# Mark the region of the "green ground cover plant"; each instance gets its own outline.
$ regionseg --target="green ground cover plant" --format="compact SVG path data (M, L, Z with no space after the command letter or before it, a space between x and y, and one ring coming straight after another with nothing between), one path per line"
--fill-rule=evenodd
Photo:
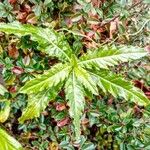
M120 62L118 61L125 62L131 59L138 59L148 54L144 49L128 46L130 47L123 46L120 48L115 47L111 47L105 48L106 46L99 48L95 50L88 51L88 53L78 59L69 46L63 35L58 33L53 30L45 28L38 28L33 26L17 24L16 22L11 24L0 24L0 31L20 36L31 35L31 39L36 41L39 43L38 47L43 49L45 53L51 56L58 57L62 62L55 65L49 70L48 70L42 75L38 76L34 79L26 83L19 91L23 93L30 94L27 107L23 112L22 116L18 119L22 124L25 120L34 118L35 117L39 117L41 112L45 109L51 99L54 99L63 86L65 90L66 98L68 101L69 111L70 115L73 119L75 137L76 141L80 139L80 122L82 114L84 110L85 96L88 96L87 92L90 92L90 94L98 95L98 87L102 89L104 93L109 92L115 97L120 96L127 100L131 100L141 105L148 105L149 101L142 91L136 88L129 82L124 79L120 76L108 71L108 66L112 66L116 65Z
M149 114L150 83L149 68L149 50L150 52L149 41L150 22L149 13L149 1L131 1L79 0L75 1L69 0L22 1L10 0L0 1L0 88L0 135L1 139L0 144L0 149L5 150L29 149L34 150L52 150L65 149L72 150L76 149L87 150L100 150L106 149L111 150L142 149L149 150L150 129Z

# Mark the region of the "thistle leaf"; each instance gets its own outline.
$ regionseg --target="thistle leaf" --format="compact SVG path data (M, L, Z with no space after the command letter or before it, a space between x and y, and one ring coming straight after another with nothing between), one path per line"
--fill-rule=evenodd
M110 93L115 97L119 96L124 98L124 99L133 101L134 102L140 104L138 105L143 105L145 106L149 104L150 104L150 100L146 97L144 93L133 85L132 84L132 83L126 80L120 76L114 74L106 71L107 72L95 73L90 73L96 76L99 80L98 85L105 93L108 91Z
M23 25L17 22L12 22L14 23L7 23L9 24L4 23L0 23L0 31L4 32L8 34L13 34L19 36L19 37L27 35L31 35L31 39L38 42L39 46L39 50L48 54L51 56L53 56L57 57L61 60L70 60L71 52L72 52L70 47L68 43L65 39L65 36L62 34L58 33L52 29L46 28L35 27L35 26L25 24Z
M0 145L0 149L3 150L23 150L23 149L20 143L14 139L14 138L7 134L7 132L0 128L0 138L1 136Z
M68 76L71 68L69 68L71 67L67 65L69 64L62 64L60 63L54 66L49 70L47 71L43 74L38 76L34 79L31 80L24 85L20 90L21 93L34 93L45 90L46 89L57 86L59 83L64 81Z
M135 60L147 55L147 52L142 48L135 47L131 46L122 46L124 47L116 48L117 47L113 48L113 47L108 49L106 48L100 48L95 51L89 51L88 54L85 55L80 58L81 63L80 61L79 63L80 65L86 68L92 69L92 67L94 67L108 69L108 66L113 66L119 64L119 62L126 62L130 60Z
M75 73L76 76L78 81L82 83L80 84L83 84L86 89L87 89L93 94L97 95L98 94L98 90L96 84L96 83L90 74L84 69L80 67L77 67L74 69Z
M75 134L76 140L78 140L80 136L80 126L81 118L84 108L85 103L84 96L83 88L80 83L77 79L75 74L73 71L66 83L65 86L66 99L70 100L69 101L68 104L70 108L69 110L70 116L74 119L73 122L75 129Z
M59 90L60 90L61 86L59 84L59 87L51 89L45 90L37 94L31 94L28 99L28 104L26 108L24 110L21 117L19 118L19 122L22 123L24 123L25 120L32 119L36 117L39 117L41 112L44 111L48 104L50 100L54 99L57 95Z

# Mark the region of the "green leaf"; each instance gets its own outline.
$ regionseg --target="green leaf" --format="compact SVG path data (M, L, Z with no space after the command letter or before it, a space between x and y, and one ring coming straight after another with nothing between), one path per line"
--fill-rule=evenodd
M45 90L37 94L31 94L28 99L28 104L24 111L23 111L22 115L19 119L20 124L21 123L24 123L25 120L32 119L36 117L39 117L41 112L44 111L50 100L54 99L57 95L59 90L60 90L61 86L59 84L59 87L51 89Z
M8 119L10 111L10 101L6 100L5 103L5 108L1 110L0 111L0 122L3 123L4 122Z
M7 90L4 86L0 84L0 95L4 95L5 93L6 91L7 93Z
M80 125L82 113L84 109L85 102L84 97L84 93L83 88L80 83L77 79L77 78L74 72L73 71L66 83L65 86L66 99L70 100L69 101L68 104L70 108L69 110L70 116L74 119L73 122L75 129L75 134L76 140L78 140L80 136Z
M0 149L3 150L23 150L23 149L20 143L14 139L14 138L7 134L5 130L4 132L4 130L0 128L0 139L1 137L0 142Z
M88 143L84 143L83 147L82 145L82 150L95 150L95 148L96 148L94 144L89 142L90 143L86 142Z
M34 93L45 90L46 89L56 86L61 82L62 82L69 76L70 68L71 70L70 66L67 65L69 64L62 64L60 63L54 66L49 70L44 73L45 74L40 75L34 79L33 79L25 84L20 90L20 92L25 93Z
M39 17L40 16L42 12L42 8L41 5L35 5L35 8L34 6L33 10L35 14L35 15Z
M8 34L13 34L19 36L19 37L27 35L33 35L31 36L32 40L37 41L41 47L46 47L44 46L48 44L48 42L43 36L45 32L44 28L37 27L30 25L23 25L18 22L15 22L11 23L7 23L9 24L4 23L0 23L0 31L4 32Z
M98 86L106 93L107 91L113 95L115 97L119 96L124 98L124 99L133 101L134 102L139 104L140 105L146 105L150 104L150 102L149 100L142 91L135 87L131 83L120 76L114 74L106 71L107 72L95 73L90 73L96 76L99 80Z
M70 61L70 58L72 54L72 51L69 44L66 40L64 34L59 33L51 29L51 30L48 28L44 29L45 31L45 35L43 37L48 40L49 45L45 48L45 52L50 56L54 56L59 58L57 59L60 59L62 61Z
M143 3L148 4L150 4L150 0L144 0Z
M108 69L108 66L113 66L119 64L119 62L126 62L130 60L130 59L135 60L147 55L147 52L143 49L145 48L141 48L130 46L125 46L118 48L114 47L108 48L100 48L95 51L89 51L88 54L85 55L80 58L81 63L80 61L79 63L80 65L86 68L90 68L95 67L101 68Z
M4 32L8 34L13 34L19 36L19 37L27 35L31 35L31 39L38 42L39 44L39 48L41 51L46 53L50 55L51 56L55 56L59 58L61 60L70 60L71 52L72 52L70 47L68 43L65 39L65 37L64 35L57 32L52 29L46 28L37 27L30 25L25 24L23 25L17 22L12 22L14 23L5 24L7 23L0 23L0 31Z
M94 82L95 79L91 77L91 75L84 69L80 67L75 67L74 70L78 81L82 83L80 84L83 84L86 89L87 89L93 94L97 95L98 94L98 90L96 84L95 80Z

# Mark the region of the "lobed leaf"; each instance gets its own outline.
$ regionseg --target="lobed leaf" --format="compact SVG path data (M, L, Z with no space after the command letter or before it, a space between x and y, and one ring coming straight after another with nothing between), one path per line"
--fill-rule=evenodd
M41 112L44 111L48 104L50 100L54 99L57 95L59 90L60 90L61 86L59 86L59 87L51 89L45 90L36 94L31 94L28 99L28 103L27 107L23 110L22 116L19 118L19 122L22 123L24 123L25 120L32 119L36 117L39 117Z
M73 71L66 83L65 86L66 99L70 100L69 101L68 104L70 108L69 111L70 115L73 119L73 123L75 128L75 134L76 140L78 140L80 136L80 126L81 118L84 108L85 102L84 97L84 93L83 89L84 90L79 81L78 81L76 76L74 72Z
M57 86L59 83L64 81L69 75L71 69L69 65L68 67L68 64L62 64L60 63L54 66L49 70L44 73L45 74L40 75L34 79L31 80L26 83L20 90L20 92L29 94L30 93L36 93L40 91L42 91L49 88Z
M149 104L150 104L150 101L145 95L142 91L137 88L130 82L126 80L120 76L114 74L106 71L107 72L95 73L91 73L99 79L98 86L106 93L107 91L113 95L114 97L118 97L118 96L122 97L127 100L130 100L134 102L140 104L138 105L143 105L145 106Z
M50 55L50 56L54 56L59 58L61 60L70 60L71 52L72 52L70 47L67 41L66 40L64 35L57 32L52 29L47 28L43 28L30 25L24 24L24 25L17 22L12 22L14 23L7 23L9 24L4 23L0 23L0 31L4 32L8 34L13 34L19 36L19 37L27 35L31 35L31 39L38 42L39 46L39 48L41 51L46 53Z
M104 69L108 69L108 66L112 66L120 64L118 63L121 62L126 62L130 60L130 59L135 60L147 55L148 53L143 49L145 48L141 48L130 46L124 46L119 48L114 47L108 48L100 48L94 51L89 51L88 54L85 55L80 58L80 60L79 64L84 67L87 68L92 69L92 67L102 68Z
M78 81L87 89L93 94L97 95L98 93L98 91L96 83L94 80L94 78L92 78L90 74L84 69L81 67L77 67L74 69L75 73L76 76Z

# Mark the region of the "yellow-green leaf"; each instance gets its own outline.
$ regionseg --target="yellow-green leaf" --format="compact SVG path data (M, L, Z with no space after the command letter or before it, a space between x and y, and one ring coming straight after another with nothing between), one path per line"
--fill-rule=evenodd
M3 103L5 103L5 107L4 108L0 110L0 122L2 123L6 121L8 119L10 111L10 101L7 100Z
M80 83L77 79L77 78L74 72L70 75L70 76L66 83L65 88L66 98L68 101L69 99L68 104L70 108L69 111L70 115L73 119L73 123L75 128L75 135L77 141L80 137L80 130L81 132L80 127L81 117L83 112L85 103L84 96L84 92L83 88Z
M135 60L147 55L148 54L145 50L144 48L135 47L131 46L123 46L119 47L103 47L93 51L90 51L89 49L88 53L81 57L80 60L82 62L79 62L80 65L86 68L92 69L92 67L99 68L97 69L101 68L108 69L108 66L112 66L120 64L118 63L121 62L126 62L130 60Z
M64 64L66 65L59 63L61 64L58 64L54 66L49 70L47 71L43 74L38 76L37 78L33 79L25 84L20 90L20 92L25 93L34 93L42 91L49 88L57 86L59 83L64 81L68 76L71 68L69 68L71 67L67 65L69 64Z
M101 71L101 73L97 73L93 72L90 74L96 75L99 80L99 82L97 82L98 86L106 93L107 91L113 95L115 97L119 96L124 98L124 99L133 101L134 102L140 104L138 105L143 105L145 106L149 104L150 104L150 101L141 90L137 88L130 82L126 80L120 76L119 76L107 71L105 72Z
M72 51L70 47L68 42L66 40L64 35L55 31L55 30L49 28L45 28L37 27L32 25L26 24L22 24L18 22L14 22L12 23L0 23L0 31L4 32L8 34L13 34L19 36L19 37L27 35L31 35L31 39L38 42L39 46L38 48L43 52L47 53L48 55L57 57L61 60L70 60L71 53Z
M0 128L0 150L23 150L23 149L20 143L7 133L7 132Z
M19 122L22 123L26 120L36 118L34 117L39 117L41 112L44 111L44 110L48 104L50 100L54 99L57 95L57 94L59 91L61 87L61 85L58 86L58 87L51 89L45 90L41 92L40 92L37 94L33 94L29 95L28 101L28 105L27 106L23 111L22 115L19 119Z

